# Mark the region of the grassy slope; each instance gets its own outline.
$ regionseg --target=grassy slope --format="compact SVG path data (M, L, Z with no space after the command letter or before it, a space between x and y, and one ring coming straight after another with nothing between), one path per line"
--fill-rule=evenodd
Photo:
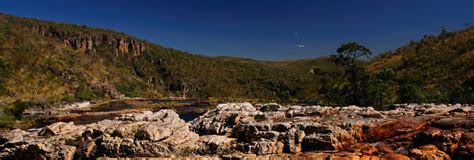
M62 99L77 100L80 95L92 94L92 98L107 98L107 90L100 89L106 87L117 88L121 92L131 96L150 97L173 96L182 94L183 88L188 88L188 96L201 98L210 97L223 98L228 97L273 100L300 100L317 99L318 76L323 76L325 72L343 72L342 68L335 66L328 57L310 59L286 61L262 61L233 57L210 57L192 54L146 42L125 34L108 30L68 24L49 22L0 14L0 101L11 102L16 99L21 99L58 101ZM369 72L375 72L390 68L394 70L399 77L412 76L422 81L423 85L428 92L444 89L448 86L459 86L474 75L473 67L474 55L474 27L463 30L449 33L438 36L427 36L418 42L413 42L397 49L393 52L383 54L371 60L368 66ZM45 26L50 30L80 37L96 37L105 36L117 39L123 39L140 42L146 46L146 50L139 55L125 54L118 54L109 46L104 47L96 46L91 50L74 49L64 44L64 39L59 37L43 35L31 29L33 25ZM7 91L2 93L2 85ZM456 83L451 85L447 83Z
M421 82L427 94L445 94L440 92L453 92L460 89L459 87L466 81L474 77L474 27L469 27L465 29L453 32L446 32L436 36L430 35L425 37L419 41L413 41L408 44L393 51L385 53L373 59L368 67L369 71L375 72L389 68L395 71L399 77L412 78ZM470 84L464 84L466 86Z
M185 87L189 90L188 96L197 97L228 97L282 100L301 99L310 99L316 96L317 81L315 77L308 74L309 68L316 66L320 63L325 67L331 67L325 58L306 61L278 62L270 62L236 58L212 57L191 54L142 41L122 33L101 29L97 29L74 25L50 22L4 15L0 15L0 33L4 38L0 40L0 56L12 72L7 77L4 83L9 94L0 95L0 99L10 102L16 99L46 100L55 101L65 99L78 98L77 93L91 92L94 98L104 98L106 93L97 88L104 86L112 86L126 92L131 96L152 97L179 95ZM32 25L46 26L56 32L84 37L105 36L133 40L145 44L147 49L141 54L137 56L128 54L117 54L107 47L95 47L94 51L74 49L64 44L64 40L58 37L41 35L31 29Z

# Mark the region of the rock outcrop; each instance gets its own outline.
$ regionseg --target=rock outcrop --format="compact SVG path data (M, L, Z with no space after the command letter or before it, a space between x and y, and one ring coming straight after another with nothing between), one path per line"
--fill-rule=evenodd
M473 107L464 105L405 104L395 105L396 109L385 111L377 111L369 106L365 108L356 106L338 107L306 106L283 106L276 104L266 104L253 106L247 103L237 104L231 103L229 104L222 104L191 122L192 129L201 135L211 135L215 134L226 135L238 140L237 147L233 150L248 154L265 155L286 153L290 154L303 152L352 150L362 155L373 156L392 156L404 158L411 153L409 148L427 144L435 144L441 152L462 158L472 157L472 132L471 128L474 119L472 115ZM443 134L425 135L433 127L448 129ZM367 147L362 144L378 144L375 146ZM463 142L460 137L465 137Z
M474 120L472 106L460 105L438 105L428 104L414 105L410 104L396 105L396 109L385 111L377 111L370 107L365 108L353 106L341 107L301 106L283 106L276 104L263 104L253 105L249 103L229 103L220 105L186 124L173 110L163 110L156 112L145 111L141 113L125 114L112 120L105 120L95 123L82 125L60 122L45 126L41 131L29 132L14 130L0 136L0 159L11 159L31 158L36 159L86 159L103 157L153 157L170 158L174 157L208 159L232 158L259 159L285 158L294 159L419 159L472 159L474 155L474 133L471 127Z
M76 50L87 51L91 51L95 52L97 49L104 48L108 48L113 50L116 54L121 53L125 54L129 54L133 56L137 56L145 51L145 44L138 40L124 36L113 36L116 34L107 34L105 33L101 35L87 34L86 30L85 32L61 30L53 26L48 25L34 24L29 25L29 29L40 35L58 39L62 41L67 46L71 48Z
M40 132L32 133L16 130L3 135L3 140L0 157L3 159L14 158L63 159L74 159L79 158L86 159L104 156L112 157L129 156L170 157L190 154L195 152L198 148L199 135L189 130L189 125L179 118L177 114L170 110L162 110L158 112L146 112L135 114L127 114L112 120L106 120L91 124L85 125L75 125L71 123L58 122L43 128Z

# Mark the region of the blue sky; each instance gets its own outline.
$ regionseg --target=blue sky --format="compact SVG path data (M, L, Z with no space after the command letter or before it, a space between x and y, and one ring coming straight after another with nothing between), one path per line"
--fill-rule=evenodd
M378 53L396 48L412 40L417 40L428 34L438 34L444 25L449 31L463 28L468 21L474 23L474 0L468 0L238 0L83 0L0 0L0 12L26 17L85 25L93 27L107 28L126 33L164 46L199 54L213 56L234 56L266 60L300 59L323 56L333 53L340 44L349 41L356 41L372 49L373 53Z

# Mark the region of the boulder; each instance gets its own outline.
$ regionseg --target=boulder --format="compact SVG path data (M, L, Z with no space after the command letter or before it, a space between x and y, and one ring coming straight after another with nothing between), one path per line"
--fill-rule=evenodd
M199 141L201 145L198 152L201 154L224 154L230 152L234 149L234 144L236 143L236 139L227 137L228 136L214 135L205 135L200 137Z
M77 132L76 127L73 122L66 123L64 122L59 122L52 124L43 128L39 133L39 136L51 136L53 135L64 134L73 132Z
M345 130L338 127L318 124L316 123L310 123L308 124L302 124L298 125L300 130L304 131L305 135L302 141L302 147L303 151L320 150L338 150L343 149L349 146L355 142L354 138Z
M191 120L192 129L196 132L202 135L211 134L224 135L224 134L232 132L233 128L238 124L245 123L250 123L256 121L253 117L257 112L256 108L249 103L230 103L228 104L220 104L213 110L207 112L203 115L192 121Z
M25 139L23 138L34 138L34 134L33 136L30 132L23 131L25 130L16 129L11 131L10 131L1 135L0 136L0 145L2 145L8 142L8 143L12 143L24 141Z

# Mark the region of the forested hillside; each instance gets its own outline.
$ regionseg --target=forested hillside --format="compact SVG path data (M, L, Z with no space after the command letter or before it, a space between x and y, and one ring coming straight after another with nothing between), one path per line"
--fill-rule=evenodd
M95 99L129 97L152 97L183 96L195 98L225 98L279 100L285 101L294 100L306 100L313 99L317 94L317 81L315 77L310 75L307 67L282 66L280 62L266 62L226 57L210 57L192 54L146 42L125 34L112 31L68 24L57 23L18 17L2 14L0 18L0 69L2 75L0 82L0 101L11 102L18 99L44 102L73 101ZM323 63L328 59L322 59Z
M190 98L211 98L231 100L246 99L273 101L301 101L332 105L356 104L367 106L384 106L395 103L418 102L430 102L473 103L474 27L454 32L443 31L440 35L434 36L430 35L389 52L381 54L367 62L356 59L356 68L336 64L337 60L333 57L285 61L262 61L233 57L210 57L188 53L144 41L125 34L109 30L16 17L0 13L0 102L11 103L16 100L24 100L44 103L69 102L85 100L131 97L155 98L173 96L184 96ZM358 76L348 76L351 71L356 71ZM356 84L351 84L351 78L355 80ZM354 96L361 99L354 101Z
M393 51L387 52L373 59L368 67L369 72L377 72L385 70L391 70L396 74L398 83L399 92L405 92L406 96L398 97L403 101L445 102L449 102L474 103L474 27L469 26L465 29L453 32L448 32L443 29L439 35L428 35L419 41L413 41L406 45Z

